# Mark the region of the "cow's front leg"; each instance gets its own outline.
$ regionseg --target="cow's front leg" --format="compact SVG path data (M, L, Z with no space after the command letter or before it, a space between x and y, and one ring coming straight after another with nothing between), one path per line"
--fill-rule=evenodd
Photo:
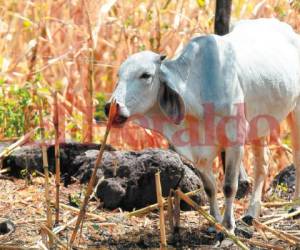
M211 149L208 149L206 153L199 156L197 162L197 166L201 175L201 178L203 183L204 189L209 200L210 208L210 214L215 217L216 220L221 223L222 221L222 217L220 213L217 199L217 195L216 182L213 172L212 165L213 167L213 162L217 154L217 148L212 147Z
M233 203L237 190L238 183L239 169L242 159L243 151L243 147L241 146L238 146L234 147L230 147L226 148L226 158L225 177L223 189L224 194L225 198L225 209L224 216L222 224L228 229L232 232L234 232L235 226L234 212Z

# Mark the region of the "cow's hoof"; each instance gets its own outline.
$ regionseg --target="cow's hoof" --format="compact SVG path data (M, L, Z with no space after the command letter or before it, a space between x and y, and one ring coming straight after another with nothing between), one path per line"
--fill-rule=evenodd
M236 195L236 197L235 198L239 200L240 199L241 199L247 195L250 191L250 182L246 180L242 180L244 181L239 181L238 185L238 189Z
M218 242L222 242L225 238L225 236L223 232L218 232L216 235L216 239Z
M253 220L255 218L250 215L245 215L242 219L242 221L246 223L247 225L252 226Z
M240 220L236 222L237 224L235 230L235 235L240 236L244 238L248 238L249 239L253 237L253 233L254 233L252 229L247 225L241 221Z

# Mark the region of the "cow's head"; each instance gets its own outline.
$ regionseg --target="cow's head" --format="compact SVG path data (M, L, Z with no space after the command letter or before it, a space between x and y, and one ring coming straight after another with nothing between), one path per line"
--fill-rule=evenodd
M163 113L174 123L179 124L183 118L185 109L183 100L174 84L175 79L169 71L166 75L161 69L164 58L166 57L149 51L144 51L130 56L121 66L118 74L119 80L110 100L105 107L105 112L107 116L108 114L111 100L114 98L117 103L117 107L118 111L113 123L119 125L125 123L128 118L137 115L141 115L146 113L157 103Z

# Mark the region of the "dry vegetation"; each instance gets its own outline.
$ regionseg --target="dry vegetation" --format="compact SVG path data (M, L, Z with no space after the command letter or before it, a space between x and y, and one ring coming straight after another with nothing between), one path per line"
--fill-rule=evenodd
M44 118L47 131L46 135L49 140L54 139L53 117L53 92L58 91L59 111L59 129L61 141L69 139L85 142L98 141L104 136L105 119L101 110L104 102L109 96L116 82L118 66L130 54L143 50L151 50L165 54L169 57L173 57L191 37L201 34L212 33L213 27L215 1L207 0L162 0L158 1L118 0L45 0L27 1L7 0L0 3L0 140L14 139L30 132L38 126L38 105L40 98L44 103ZM1 180L0 212L4 215L14 219L21 224L26 222L26 230L21 227L14 237L0 238L1 241L32 246L41 240L39 233L39 223L45 220L44 208L38 194L42 189L41 182L32 187L25 187L25 195L19 184L24 182L19 181L14 184ZM232 21L247 18L276 17L292 25L300 33L300 2L296 0L292 1L276 0L233 0L232 13ZM124 129L113 129L110 135L109 142L115 147L123 149L141 149L147 147L167 147L166 141L159 135L130 123ZM272 159L269 180L281 169L291 162L289 133L286 124L282 124L281 137L284 147L273 145L271 149ZM83 237L94 234L101 226L90 219L83 231ZM103 214L103 235L112 232L118 222L107 220ZM244 161L248 174L252 174L252 162L251 151L247 150ZM61 216L63 224L68 222L73 213L66 209L62 209ZM135 222L143 228L152 227L155 222L146 220ZM65 197L69 191L64 189L60 191ZM244 207L244 204L238 204L238 210ZM94 118L95 113L100 122L96 122ZM64 231L64 239L70 236ZM83 242L88 243L90 239L85 238ZM223 175L218 171L220 181ZM220 164L216 160L215 169ZM26 215L30 221L23 219ZM39 139L38 133L34 139Z

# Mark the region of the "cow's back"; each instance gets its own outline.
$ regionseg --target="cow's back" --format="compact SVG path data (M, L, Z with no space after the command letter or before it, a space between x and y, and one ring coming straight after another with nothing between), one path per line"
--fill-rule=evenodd
M260 19L243 21L236 24L232 32L224 37L233 46L236 56L236 64L238 76L238 80L243 90L246 106L247 118L250 120L259 115L268 115L276 118L279 122L292 110L300 96L300 40L298 35L294 32L290 26L275 19Z

